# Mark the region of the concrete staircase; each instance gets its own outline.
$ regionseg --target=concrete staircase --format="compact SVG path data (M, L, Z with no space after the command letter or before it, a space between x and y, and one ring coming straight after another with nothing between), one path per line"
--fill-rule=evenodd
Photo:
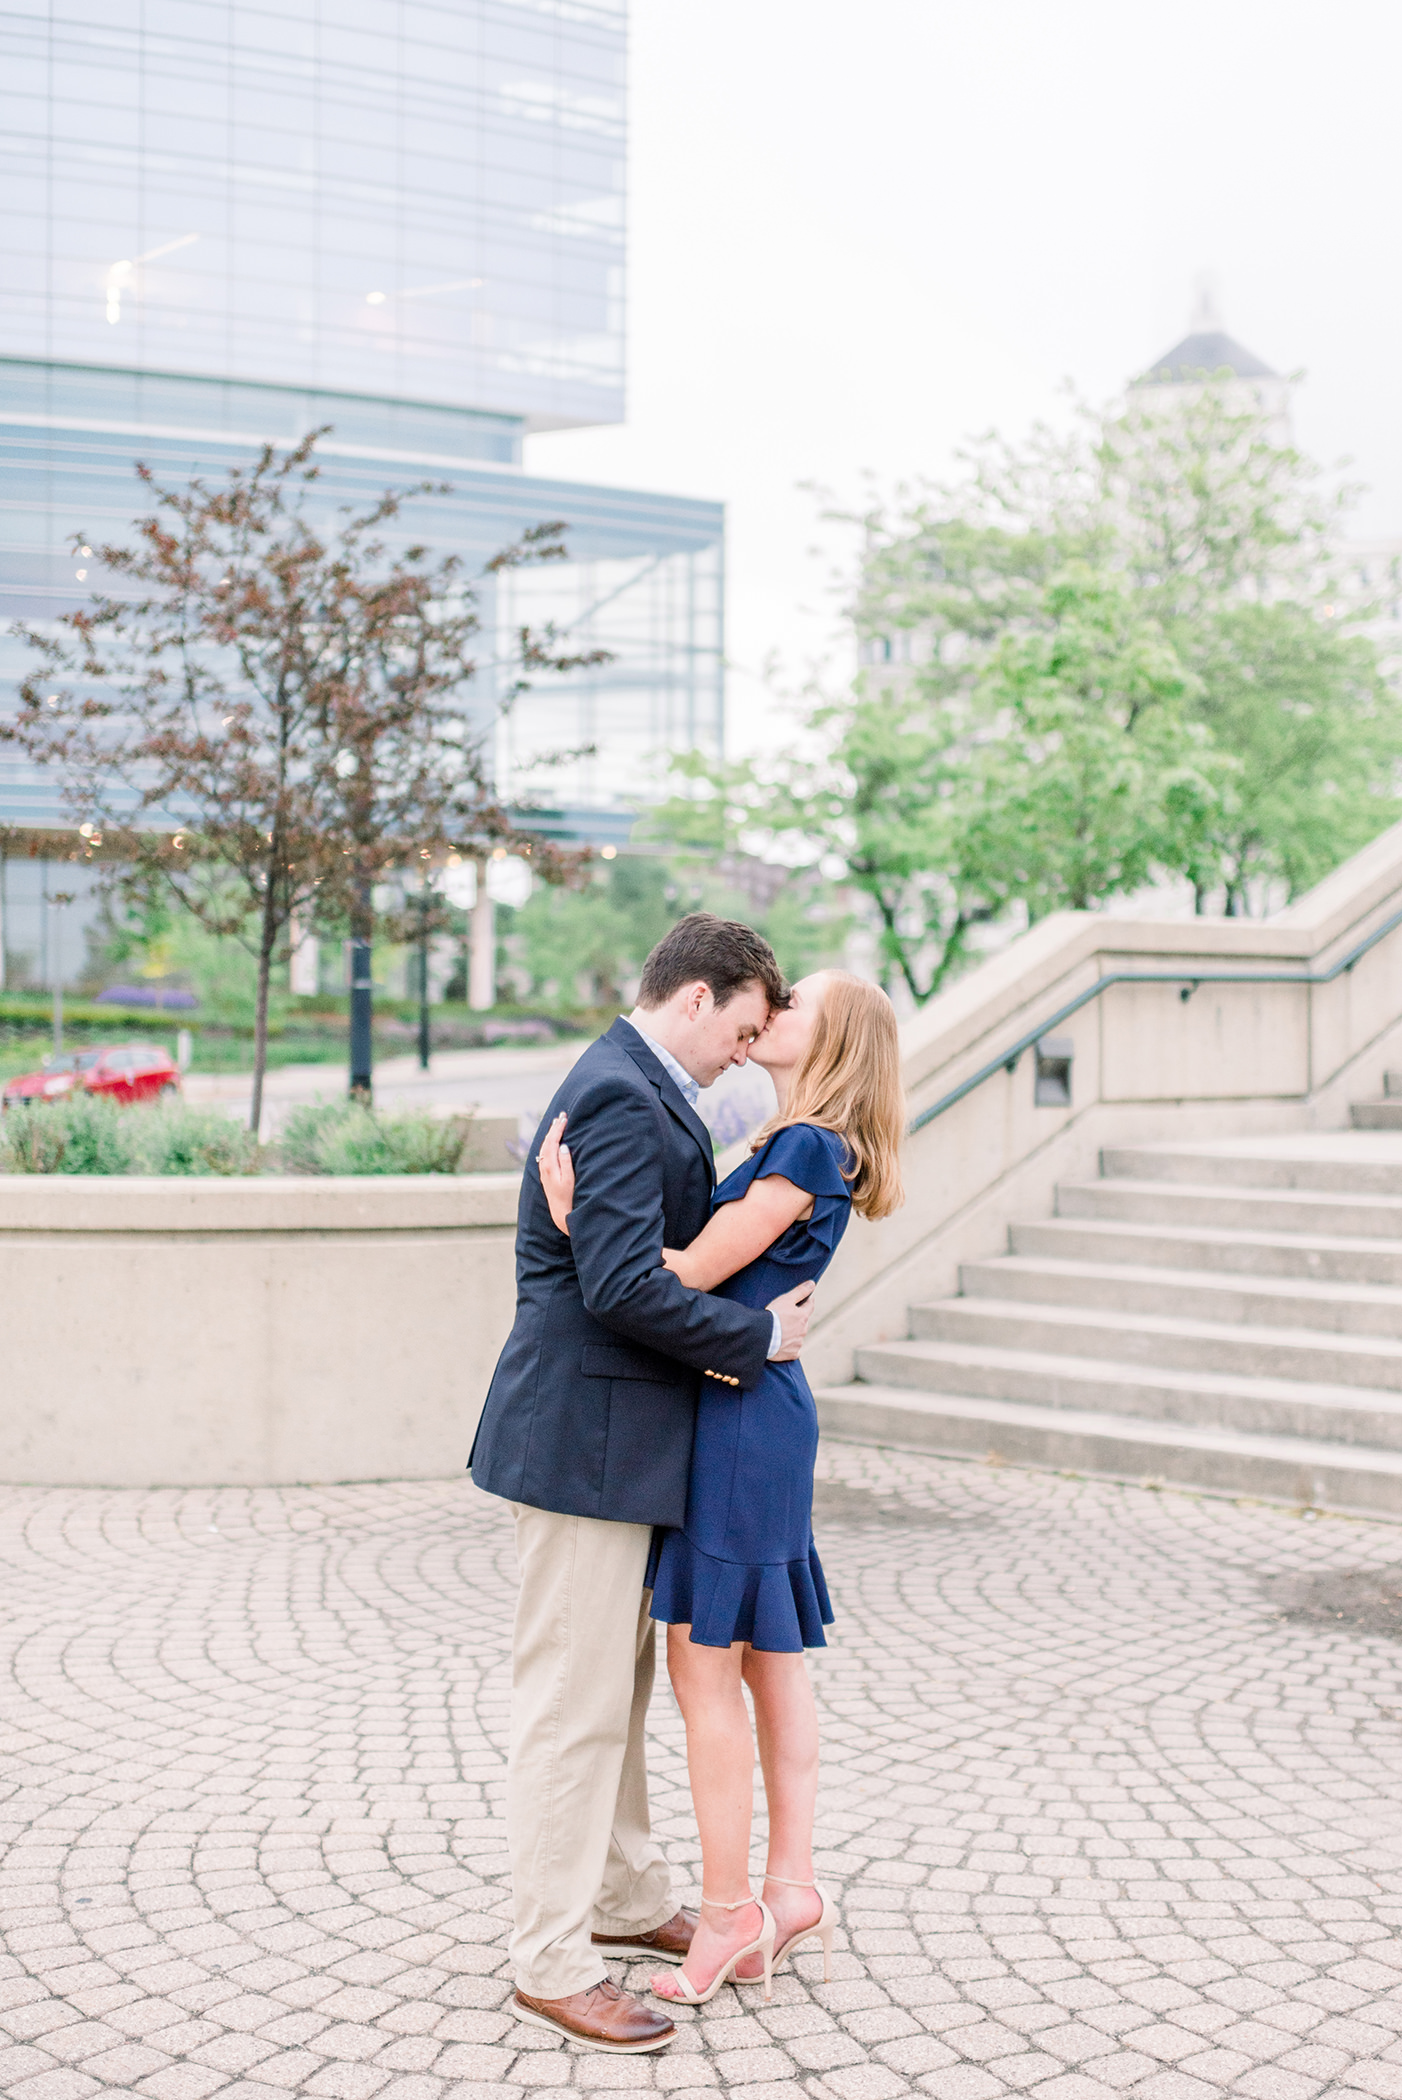
M1100 1179L1058 1188L1054 1218L1013 1228L1009 1254L963 1266L960 1296L912 1306L909 1339L860 1349L855 1383L817 1393L822 1428L831 1436L1371 1512L1402 1517L1402 1075L1390 1075L1385 1100L1355 1108L1352 1131L1105 1151Z
M1352 1105L1350 1113L1352 1128L1363 1130L1402 1130L1402 1072L1387 1072L1384 1076L1384 1096L1380 1099Z

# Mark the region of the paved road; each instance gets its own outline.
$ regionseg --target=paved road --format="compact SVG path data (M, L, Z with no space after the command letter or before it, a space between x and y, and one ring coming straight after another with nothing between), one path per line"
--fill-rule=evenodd
M768 2008L727 1988L662 2055L632 2060L581 2053L510 2019L503 1955L507 1883L501 1814L512 1555L503 1511L463 1481L276 1491L0 1491L5 1610L0 1659L0 2090L11 2100L77 2100L104 2092L172 2100L481 2100L523 2086L729 2094L740 2100L993 2100L1010 2093L1050 2100L1399 2100L1402 2084L1402 1648L1397 1635L1401 1528L831 1446L817 1521L841 1623L814 1668L826 1728L820 1871L841 1894L844 1930L831 1984L805 1955ZM662 1689L654 1711L658 1818L683 1890L694 1891L697 1864L676 1713Z
M492 1116L542 1110L586 1043L582 1041L523 1048L518 1046L436 1053L426 1074L414 1055L379 1061L375 1071L375 1098L380 1107L476 1108ZM274 1125L295 1103L321 1098L338 1099L345 1095L346 1075L342 1065L310 1064L275 1068L265 1078L265 1100ZM193 1072L185 1081L185 1096L193 1105L215 1104L246 1120L250 1108L251 1076L245 1073L203 1075Z
M412 1055L381 1061L375 1069L375 1101L380 1108L476 1109L487 1115L539 1116L588 1041L583 1040L532 1047L510 1046L435 1054L426 1074ZM758 1124L773 1107L772 1086L758 1067L733 1068L700 1095L699 1110L708 1126L719 1127L723 1145ZM264 1098L268 1128L275 1129L293 1105L318 1098L339 1099L345 1094L346 1076L342 1065L282 1066L267 1073ZM185 1080L185 1097L193 1105L215 1105L245 1121L250 1110L251 1075L243 1073L205 1075L192 1072Z

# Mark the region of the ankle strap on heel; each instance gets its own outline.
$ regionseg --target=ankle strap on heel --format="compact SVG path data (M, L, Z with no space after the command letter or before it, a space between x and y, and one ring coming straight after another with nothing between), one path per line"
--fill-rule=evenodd
M815 1880L797 1880L766 1872L765 1880L780 1885L813 1888L818 1887Z
M725 1903L706 1897L703 1892L700 1898L701 1904L726 1911L735 1911L758 1901L752 1894L735 1902Z

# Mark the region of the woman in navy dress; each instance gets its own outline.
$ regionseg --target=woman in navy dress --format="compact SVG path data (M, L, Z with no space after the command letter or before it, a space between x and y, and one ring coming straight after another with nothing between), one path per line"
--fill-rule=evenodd
M833 1615L810 1524L818 1432L815 1405L800 1363L770 1361L759 1384L747 1391L702 1378L685 1523L655 1533L648 1575L652 1618L668 1623L668 1668L687 1729L688 1763L703 1855L701 1916L685 1964L651 1982L659 1997L702 2003L727 1979L758 1983L803 1940L820 1938L827 1968L836 1913L812 1875L812 1831L818 1767L816 1711L804 1661L804 1648L822 1646ZM685 1283L759 1308L805 1280L816 1283L831 1260L853 1211L877 1219L902 1201L898 1159L903 1117L896 1018L885 992L846 973L828 971L802 980L751 1047L750 1058L771 1073L780 1106L753 1141L751 1158L718 1185L708 1226L686 1250L664 1250L664 1261ZM743 1687L752 1694L769 1817L769 1845L763 1902L751 1895L748 1866L755 1752ZM541 1148L541 1177L556 1223L567 1232L574 1178L560 1118Z

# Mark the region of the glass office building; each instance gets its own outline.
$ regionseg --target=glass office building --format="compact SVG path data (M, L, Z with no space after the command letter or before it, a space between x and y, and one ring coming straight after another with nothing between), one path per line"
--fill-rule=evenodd
M503 633L524 618L550 618L579 645L611 651L610 664L525 696L498 735L499 777L509 793L530 787L531 762L542 750L595 745L597 754L552 777L553 798L579 812L576 830L617 836L621 806L659 747L722 744L722 510L714 504L525 476L520 451L527 432L619 420L624 405L624 0L102 0L0 0L0 246L0 622L45 620L86 595L71 537L120 538L142 501L131 470L139 457L168 479L218 472L269 439L283 444L330 424L317 501L342 504L425 479L452 483L452 494L410 506L404 529L477 563L538 521L565 520L572 561L513 576L483 602ZM0 756L0 823L53 823L60 815L46 779ZM0 673L12 689L20 645L6 634Z

